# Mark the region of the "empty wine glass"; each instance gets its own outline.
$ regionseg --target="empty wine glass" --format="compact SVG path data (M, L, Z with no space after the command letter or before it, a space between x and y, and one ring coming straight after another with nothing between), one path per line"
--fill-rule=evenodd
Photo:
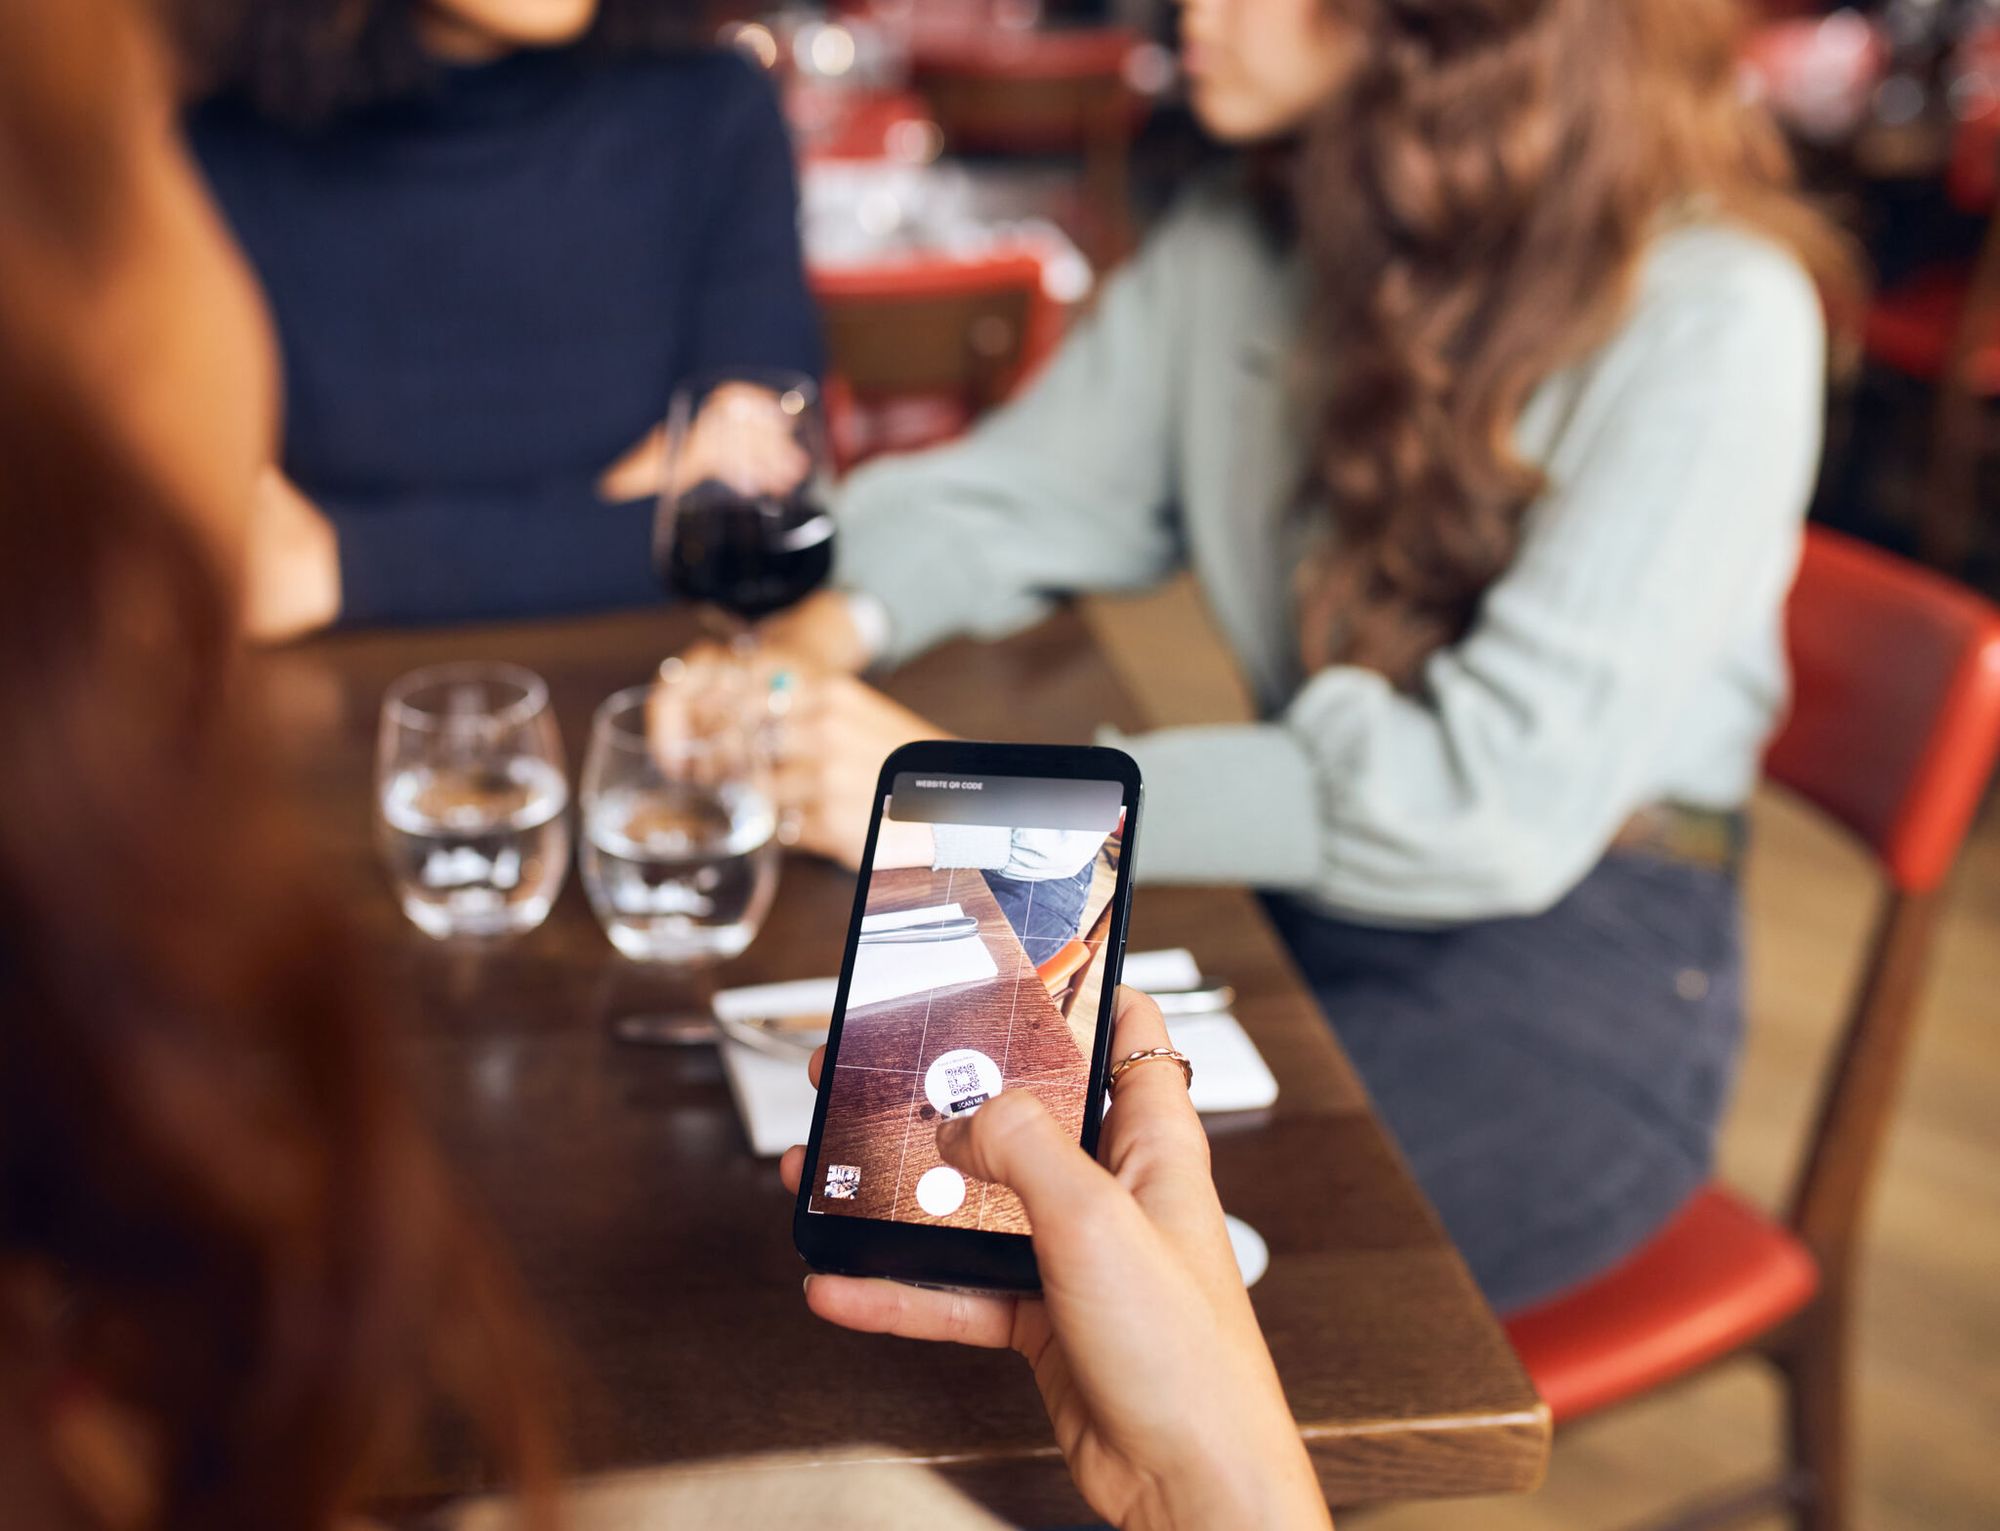
M566 875L571 837L565 814L569 796L558 733L543 680L529 670L501 662L439 665L409 673L390 686L382 705L377 756L377 821L379 846L407 918L432 937L508 935L536 927L546 918Z
M585 890L607 937L623 955L642 961L695 965L734 957L744 951L757 934L775 896L778 867L777 822L762 750L730 667L685 667L670 660L659 686L632 687L608 697L596 714L579 793L584 835L580 859Z

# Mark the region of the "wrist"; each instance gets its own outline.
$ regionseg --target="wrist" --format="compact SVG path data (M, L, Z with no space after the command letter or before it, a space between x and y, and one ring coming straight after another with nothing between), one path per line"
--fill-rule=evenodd
M854 597L844 590L821 590L795 607L765 620L758 628L759 638L769 650L785 652L818 668L843 674L858 674L878 657L853 612Z
M279 642L331 624L339 615L342 602L342 583L337 533L328 517L280 480L267 491L267 500L249 534L247 581L246 623L252 637Z
M316 627L332 625L341 612L342 584L338 537L330 520L315 509L305 533L306 550L303 556L307 585L304 612L306 620Z
M886 605L878 596L863 590L851 589L840 592L844 603L843 609L852 639L850 655L855 673L867 669L889 650L891 639L891 618Z
M1253 1427L1175 1453L1169 1470L1154 1481L1136 1516L1122 1524L1123 1531L1185 1531L1221 1525L1264 1531L1288 1531L1332 1527L1331 1515L1306 1448L1288 1412L1261 1430Z

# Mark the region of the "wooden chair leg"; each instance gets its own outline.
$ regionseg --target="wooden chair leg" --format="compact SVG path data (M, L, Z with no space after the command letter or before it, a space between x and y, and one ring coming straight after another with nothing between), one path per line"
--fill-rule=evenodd
M1850 1435L1850 1322L1844 1294L1836 1290L1824 1293L1796 1323L1775 1359L1786 1382L1790 1461L1802 1491L1798 1515L1799 1531L1846 1531L1850 1523L1851 1459Z

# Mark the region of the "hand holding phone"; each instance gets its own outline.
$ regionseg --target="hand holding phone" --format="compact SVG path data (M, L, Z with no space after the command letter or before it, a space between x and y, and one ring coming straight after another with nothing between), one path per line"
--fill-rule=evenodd
M1016 1349L1029 1360L1070 1471L1097 1514L1122 1527L1211 1525L1307 1527L1331 1525L1326 1507L1238 1272L1210 1174L1207 1141L1177 1067L1148 1063L1125 1073L1101 1128L1101 1166L1066 1134L1030 1092L1003 1092L970 1117L937 1128L939 1152L962 1174L1008 1187L1027 1208L1043 1289L1041 1297L939 1291L882 1279L816 1275L807 1282L807 1304L822 1318L861 1331ZM1142 995L1120 990L1111 1052L1116 1058L1170 1044L1157 1007ZM795 1147L781 1163L786 1185L798 1190L807 1150Z
M815 1270L982 1289L1034 1290L1037 1284L1028 1213L1010 1188L960 1172L939 1157L936 1123L968 1116L1012 1093L1039 1100L1071 1141L1094 1147L1102 1110L1115 988L1122 960L1141 794L1138 770L1129 755L1103 748L930 740L895 749L879 770L828 1041L828 1079L817 1107L794 1222L796 1246Z

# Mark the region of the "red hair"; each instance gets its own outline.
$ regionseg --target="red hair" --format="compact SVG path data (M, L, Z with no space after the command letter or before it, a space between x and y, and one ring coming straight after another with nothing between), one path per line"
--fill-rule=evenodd
M80 355L94 297L126 253L145 104L165 102L145 37L110 0L0 9L0 428L0 903L0 1290L58 1292L60 1322L38 1323L0 1301L0 1370L136 1425L144 1521L165 1531L335 1526L378 1488L440 1405L461 1413L524 1482L547 1486L550 1438L534 1407L542 1370L510 1281L460 1208L394 1068L387 1013L266 769L241 692L232 602L189 513L120 447ZM111 1486L29 1425L26 1439L0 1440L0 1463L40 1461L80 1521L99 1517ZM17 1503L31 1490L0 1481L0 1502Z

